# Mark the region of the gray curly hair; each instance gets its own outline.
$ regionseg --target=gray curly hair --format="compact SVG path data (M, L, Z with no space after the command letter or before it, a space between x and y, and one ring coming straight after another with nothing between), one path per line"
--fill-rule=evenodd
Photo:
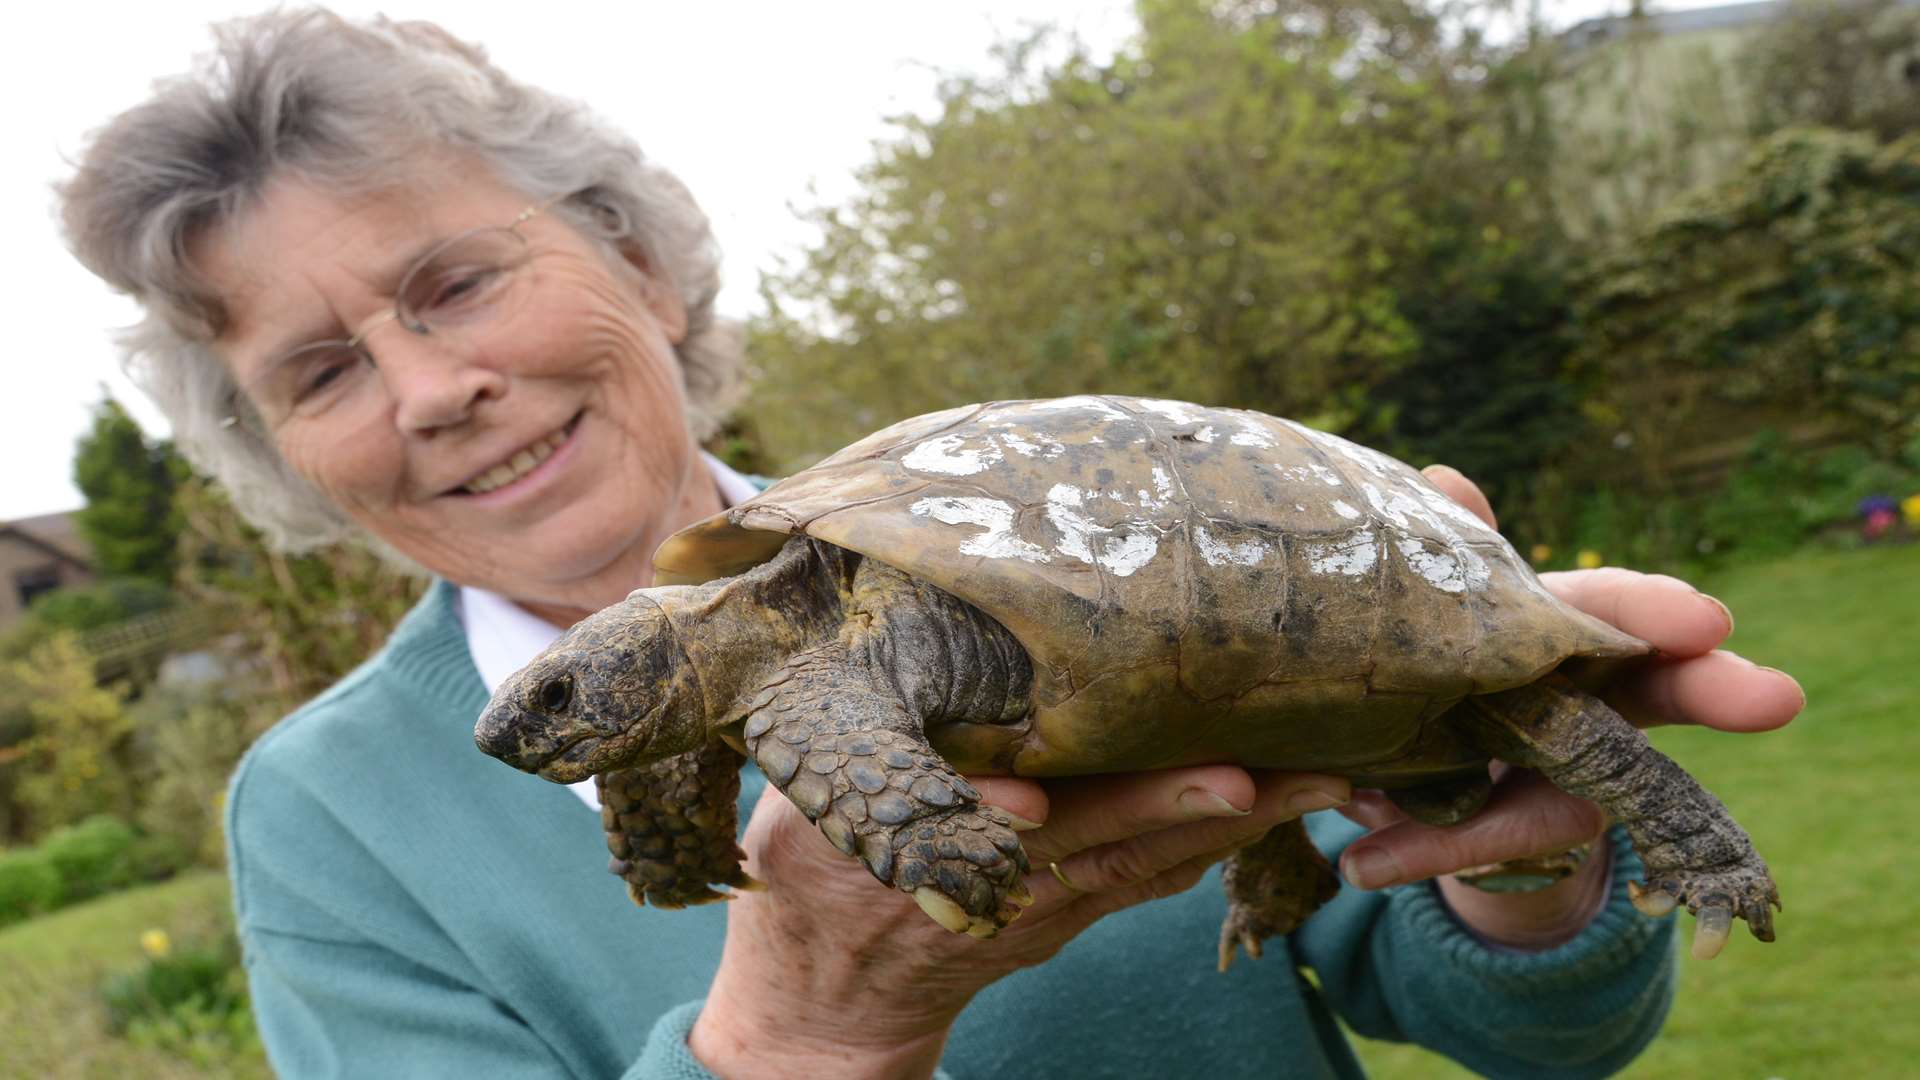
M159 83L151 99L119 115L92 135L75 176L59 188L68 245L88 269L143 305L144 318L120 336L126 369L166 414L187 460L224 486L237 510L282 550L304 550L342 540L371 540L288 466L276 451L238 427L223 426L234 383L209 344L225 326L226 308L187 258L192 238L254 205L271 179L290 174L340 193L368 191L413 180L423 154L452 151L484 161L501 181L540 199L569 196L551 211L609 246L635 247L678 290L687 312L687 334L678 349L693 436L711 436L744 387L740 327L715 315L719 256L707 219L678 178L645 158L632 140L602 124L585 106L513 81L489 62L483 51L430 24L379 19L358 25L323 10L277 11L215 25L216 48L187 75Z

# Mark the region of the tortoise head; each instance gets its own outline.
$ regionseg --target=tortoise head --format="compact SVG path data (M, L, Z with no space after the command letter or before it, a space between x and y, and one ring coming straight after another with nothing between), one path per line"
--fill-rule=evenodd
M646 764L692 749L705 740L704 705L697 673L679 639L667 611L678 593L697 590L671 587L642 590L576 624L531 663L501 684L475 727L475 741L482 751L520 769L559 783L571 783L599 773Z

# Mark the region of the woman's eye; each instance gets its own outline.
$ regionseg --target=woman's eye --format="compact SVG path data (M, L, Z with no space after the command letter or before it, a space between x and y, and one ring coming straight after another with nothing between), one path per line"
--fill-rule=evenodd
M481 302L492 289L500 274L499 268L474 265L436 276L423 291L423 300L415 309L422 312L455 311Z
M295 404L305 404L339 390L353 375L360 362L356 354L345 348L310 359L299 366L294 384L293 399Z

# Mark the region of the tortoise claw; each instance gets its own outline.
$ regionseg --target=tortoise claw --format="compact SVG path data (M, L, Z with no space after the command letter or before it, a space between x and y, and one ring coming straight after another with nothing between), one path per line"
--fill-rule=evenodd
M1732 912L1728 906L1705 906L1699 911L1696 931L1691 948L1691 955L1697 960L1709 960L1717 956L1724 947L1730 935Z

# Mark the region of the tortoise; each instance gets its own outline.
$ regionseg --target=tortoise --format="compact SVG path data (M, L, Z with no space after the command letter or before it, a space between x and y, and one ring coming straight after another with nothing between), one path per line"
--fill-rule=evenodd
M1330 434L1256 412L1114 395L974 404L901 421L667 540L655 554L656 584L582 621L498 689L475 731L480 748L518 768L565 784L597 775L612 862L636 902L671 908L726 898L715 886L750 887L735 840L738 772L744 754L839 848L949 929L988 937L1029 903L1026 859L1006 813L984 804L963 773L1051 777L1221 763L1335 774L1386 792L1413 819L1445 825L1469 818L1489 796L1489 758L1532 768L1623 822L1647 869L1634 900L1650 916L1684 905L1699 918L1696 955L1718 952L1736 914L1764 941L1779 897L1763 861L1720 802L1588 690L1651 647L1552 597L1506 541L1401 461ZM1336 875L1295 820L1234 854L1223 872L1230 910L1219 941L1220 963L1292 929L1338 889Z

